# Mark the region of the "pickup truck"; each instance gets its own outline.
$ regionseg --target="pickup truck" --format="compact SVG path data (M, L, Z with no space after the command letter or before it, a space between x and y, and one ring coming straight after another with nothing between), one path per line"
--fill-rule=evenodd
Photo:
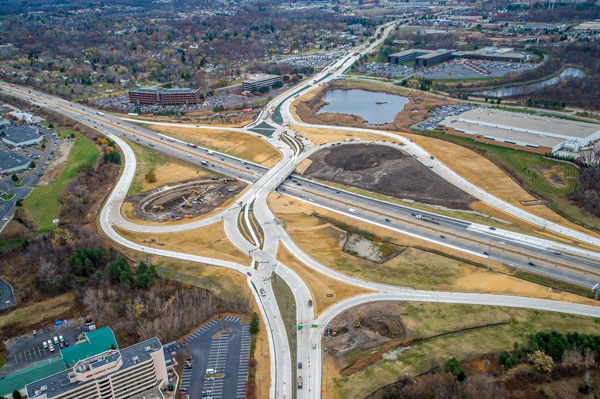
M297 380L297 385L298 389L302 389L303 385L303 380L301 376L299 376Z

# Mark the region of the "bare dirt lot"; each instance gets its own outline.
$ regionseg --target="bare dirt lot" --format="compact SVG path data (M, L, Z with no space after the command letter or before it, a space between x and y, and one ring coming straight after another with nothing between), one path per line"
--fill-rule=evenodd
M317 179L335 182L403 199L407 199L430 204L441 205L451 208L460 209L468 209L468 205L475 200L470 195L450 184L423 165L402 151L388 146L380 145L349 144L322 149L311 155L312 165L306 170L305 175Z
M359 351L363 356L365 351L370 350L393 339L404 339L408 333L407 328L400 317L403 313L404 304L400 302L389 302L385 301L363 304L345 311L335 317L330 324L331 328L337 331L337 336L325 336L322 342L329 355L336 357L337 363L342 369L355 361ZM361 317L360 326L355 328L354 324L358 317Z
M228 200L238 195L245 187L244 183L231 179L207 179L192 181L170 186L163 186L149 193L145 193L128 199L133 206L133 216L143 220L161 222L179 218L178 220L186 218L191 218L207 214Z

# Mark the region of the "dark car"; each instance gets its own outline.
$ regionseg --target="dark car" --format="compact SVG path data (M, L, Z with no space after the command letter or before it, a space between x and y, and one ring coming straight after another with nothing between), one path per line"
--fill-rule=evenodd
M386 218L385 220L386 222L390 222L392 221L388 218Z
M532 266L536 266L535 263L530 261L529 263L528 261L528 265Z

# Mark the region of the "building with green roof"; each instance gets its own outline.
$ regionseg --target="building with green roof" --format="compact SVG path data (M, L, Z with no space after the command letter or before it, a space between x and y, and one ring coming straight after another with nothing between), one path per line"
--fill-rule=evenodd
M0 397L5 397L12 398L12 394L14 390L19 390L24 396L25 392L24 387L30 383L50 376L63 371L67 368L65 363L60 356L54 357L35 364L7 375L4 378L0 379Z
M79 361L96 355L111 349L117 349L119 348L113 332L108 326L102 328L85 333L85 339L82 341L77 343L72 346L61 349L62 359L69 368Z

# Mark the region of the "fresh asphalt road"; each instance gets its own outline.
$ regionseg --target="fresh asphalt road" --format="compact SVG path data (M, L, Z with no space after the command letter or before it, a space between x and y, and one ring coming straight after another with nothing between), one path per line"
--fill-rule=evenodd
M449 218L440 217L430 218L430 222L421 222L410 213L406 215L407 211L403 207L381 202L374 207L373 200L360 201L361 197L341 191L314 184L308 187L298 187L295 183L288 181L278 189L283 193L322 207L353 217L361 217L394 230L446 246L456 248L464 252L481 257L481 263L486 263L489 255L490 260L496 261L531 272L545 275L587 287L591 287L599 281L600 277L594 274L570 269L552 262L554 258L564 261L572 261L582 266L584 262L597 270L598 264L593 262L574 257L563 255L553 255L544 249L527 247L517 242L515 243L509 240L503 241L503 245L498 244L497 238L492 247L491 240L484 233L474 230L467 230L469 223L459 221ZM354 206L355 213L350 214L349 207ZM328 196L322 194L321 190L329 190ZM320 194L311 195L312 190ZM347 198L341 198L345 193ZM533 262L535 267L528 263Z
M250 341L249 326L241 323L241 318L233 316L226 316L222 319L213 319L186 338L187 347L179 347L178 351L187 356L191 355L193 365L191 369L184 367L180 388L185 388L190 399L202 399L202 392L210 393L214 399L245 399L245 391L248 372L248 365ZM207 369L215 369L214 373L224 373L224 378L217 378L210 380L204 379ZM213 338L219 331L221 335L217 338Z

